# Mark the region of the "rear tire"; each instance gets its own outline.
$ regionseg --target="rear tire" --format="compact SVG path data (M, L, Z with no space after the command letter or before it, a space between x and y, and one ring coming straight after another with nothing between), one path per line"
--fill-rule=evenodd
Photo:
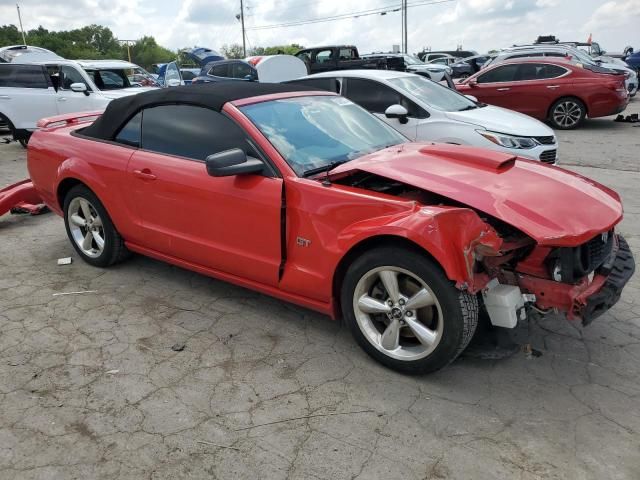
M424 374L443 368L454 360L466 347L474 334L478 320L478 304L477 297L458 290L446 277L438 265L421 253L402 248L382 247L367 252L353 262L346 272L341 293L341 306L345 321L358 344L372 357L389 368L408 374Z
M64 218L66 230L69 238L76 251L85 262L97 267L106 267L124 260L130 255L124 244L124 240L120 235L113 224L106 210L96 195L84 185L76 185L66 194L64 202Z
M549 115L549 121L554 128L561 130L570 130L579 127L585 119L587 112L585 105L581 100L573 97L565 97L556 101L551 107Z

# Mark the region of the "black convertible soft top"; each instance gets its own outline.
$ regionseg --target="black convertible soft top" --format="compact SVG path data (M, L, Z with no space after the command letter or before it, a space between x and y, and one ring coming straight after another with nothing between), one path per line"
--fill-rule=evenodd
M242 81L228 81L167 88L149 91L116 99L109 103L104 113L91 125L82 130L82 135L104 140L112 140L119 131L123 124L135 115L141 109L155 106L171 104L187 104L200 106L220 111L225 103L240 99L277 93L304 91L314 91L319 89L302 85L288 84L248 82Z

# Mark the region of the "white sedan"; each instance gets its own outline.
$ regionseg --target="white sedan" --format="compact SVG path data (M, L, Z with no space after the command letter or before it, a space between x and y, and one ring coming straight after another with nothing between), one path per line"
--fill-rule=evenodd
M440 84L411 73L382 70L346 70L320 73L298 79L294 82L337 92L376 115L412 140L469 145L488 148L551 164L556 163L558 145L553 130L543 123L528 116L503 108L482 104L472 97L465 96Z

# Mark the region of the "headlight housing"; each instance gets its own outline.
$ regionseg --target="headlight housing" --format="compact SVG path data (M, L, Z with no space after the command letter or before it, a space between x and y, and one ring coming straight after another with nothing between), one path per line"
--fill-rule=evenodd
M526 137L519 137L495 132L480 130L475 130L482 136L493 143L506 148L519 149L530 149L540 145L534 138Z

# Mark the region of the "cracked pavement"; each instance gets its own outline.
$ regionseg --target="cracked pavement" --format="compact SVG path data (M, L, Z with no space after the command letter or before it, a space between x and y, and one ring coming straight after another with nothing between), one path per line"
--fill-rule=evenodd
M508 358L493 360L464 356L447 368L431 376L407 377L381 367L359 349L344 327L321 315L250 291L139 256L107 270L95 269L79 260L66 236L62 220L51 213L40 216L7 215L0 218L0 479L173 479L177 478L344 479L640 479L640 280L635 275L618 305L584 330L554 316L524 325L515 333L543 354L537 358L521 351ZM583 130L559 133L562 163L621 192L627 214L620 228L640 259L640 166L637 162L640 133L632 124L615 124L610 119L590 120ZM9 184L26 177L25 151L13 144L0 146L0 185ZM72 256L72 265L57 266L57 258ZM626 113L640 111L640 100L633 101ZM72 295L53 294L78 291L96 291Z

